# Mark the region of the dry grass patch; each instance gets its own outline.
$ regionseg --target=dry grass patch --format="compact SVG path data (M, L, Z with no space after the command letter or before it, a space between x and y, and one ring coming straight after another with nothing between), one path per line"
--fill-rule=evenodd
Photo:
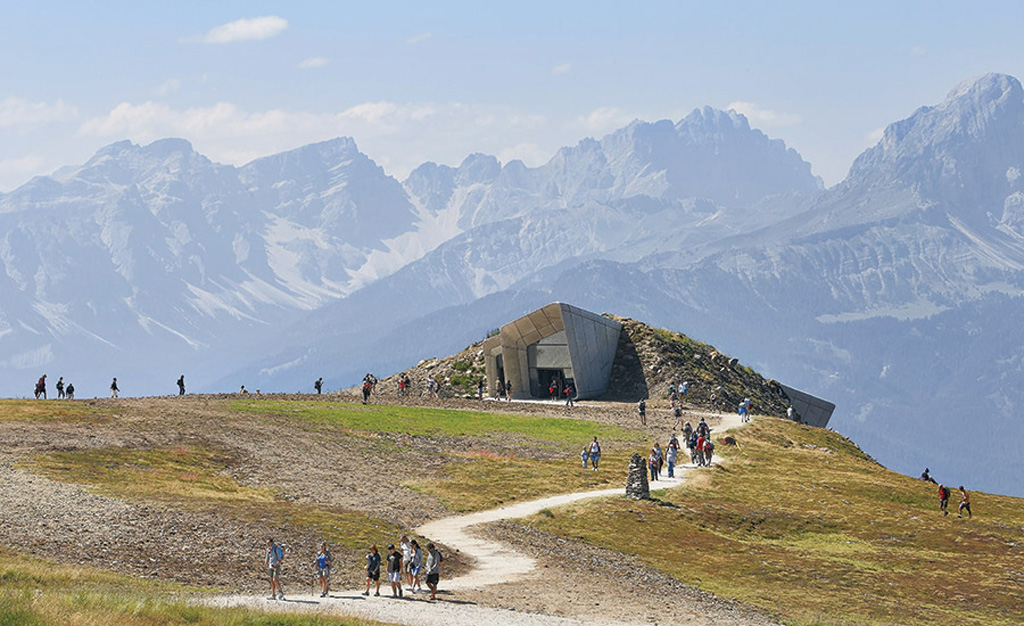
M644 563L714 593L746 602L798 624L930 624L941 620L967 624L1020 624L1024 618L1024 510L1019 499L976 493L971 501L978 517L967 521L938 514L936 487L880 468L847 440L834 433L779 420L761 419L736 435L742 446L723 465L699 473L704 476L676 490L655 493L662 501L634 502L625 499L584 502L530 520L536 527L639 556Z
M21 421L63 423L98 423L108 421L113 411L108 407L99 407L83 401L16 400L3 398L0 402L0 421Z
M436 495L446 507L455 512L467 512L484 510L512 503L572 492L601 489L616 486L624 486L628 456L622 451L602 454L600 471L582 470L579 459L542 460L510 456L502 456L486 451L455 454L443 470L443 476L439 479L408 481L405 486Z

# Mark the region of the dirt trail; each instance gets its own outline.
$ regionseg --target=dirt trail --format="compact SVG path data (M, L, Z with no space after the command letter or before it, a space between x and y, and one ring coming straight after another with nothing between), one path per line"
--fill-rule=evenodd
M474 567L468 574L449 580L442 580L438 597L445 602L428 602L426 594L414 595L407 592L405 600L392 600L388 583L382 583L382 598L363 597L358 590L334 593L324 600L302 595L284 602L274 601L261 597L242 595L223 596L207 601L220 606L244 606L274 610L303 611L346 615L412 626L443 624L447 626L474 626L491 621L508 626L525 626L647 623L641 616L634 622L588 618L580 619L479 606L452 598L449 592L511 583L531 573L537 567L534 559L503 543L473 533L471 529L481 524L526 517L542 510L585 499L618 495L623 492L622 487L555 496L465 515L436 520L419 527L415 533L441 543L473 559ZM672 618L672 623L691 624L747 624L741 615L732 620L694 614L687 616L676 613ZM659 490L681 485L694 468L693 464L677 465L677 478L663 478L655 485ZM742 426L739 416L726 414L714 431L718 433Z

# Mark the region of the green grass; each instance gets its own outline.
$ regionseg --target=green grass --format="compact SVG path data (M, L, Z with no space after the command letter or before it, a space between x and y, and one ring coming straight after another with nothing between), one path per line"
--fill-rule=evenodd
M0 554L0 624L7 626L98 626L112 624L155 626L190 624L210 626L353 626L372 623L361 619L277 613L237 608L212 608L187 602L186 598L198 591L174 584L142 580L97 569L54 564L2 550Z
M577 446L596 436L603 440L640 442L642 435L622 428L574 419L402 406L271 400L267 401L237 400L230 406L233 410L258 414L276 415L313 424L331 425L354 431L395 433L416 436L483 437L504 434L517 435L536 443L563 446Z
M548 496L579 491L592 490L624 485L629 455L621 451L601 454L601 471L582 470L578 458L551 460L540 460L509 456L499 456L483 451L470 451L456 457L445 466L444 475L441 479L408 481L406 486L438 496L446 507L455 512L466 512L484 510L521 501L526 501Z
M1019 499L973 493L974 520L939 515L935 486L887 471L870 460L849 441L832 432L772 419L759 419L736 435L741 445L723 466L701 472L697 479L676 490L655 492L662 502L639 502L617 499L583 502L531 518L529 523L545 530L638 556L639 561L711 592L757 606L794 624L1021 624L1024 617L1024 512Z

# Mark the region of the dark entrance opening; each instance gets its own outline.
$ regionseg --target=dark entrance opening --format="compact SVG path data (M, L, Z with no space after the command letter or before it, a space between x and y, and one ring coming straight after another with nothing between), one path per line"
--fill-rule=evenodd
M544 398L554 397L557 398L561 397L565 382L563 371L560 369L537 369L538 383L538 390L537 397ZM549 392L553 384L554 390L554 396Z

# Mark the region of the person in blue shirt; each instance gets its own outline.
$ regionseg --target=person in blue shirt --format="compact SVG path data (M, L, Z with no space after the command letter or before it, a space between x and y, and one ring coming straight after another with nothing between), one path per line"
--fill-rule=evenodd
M321 597L327 597L328 593L328 583L332 559L326 543L322 541L319 551L316 556L317 577L322 589Z

